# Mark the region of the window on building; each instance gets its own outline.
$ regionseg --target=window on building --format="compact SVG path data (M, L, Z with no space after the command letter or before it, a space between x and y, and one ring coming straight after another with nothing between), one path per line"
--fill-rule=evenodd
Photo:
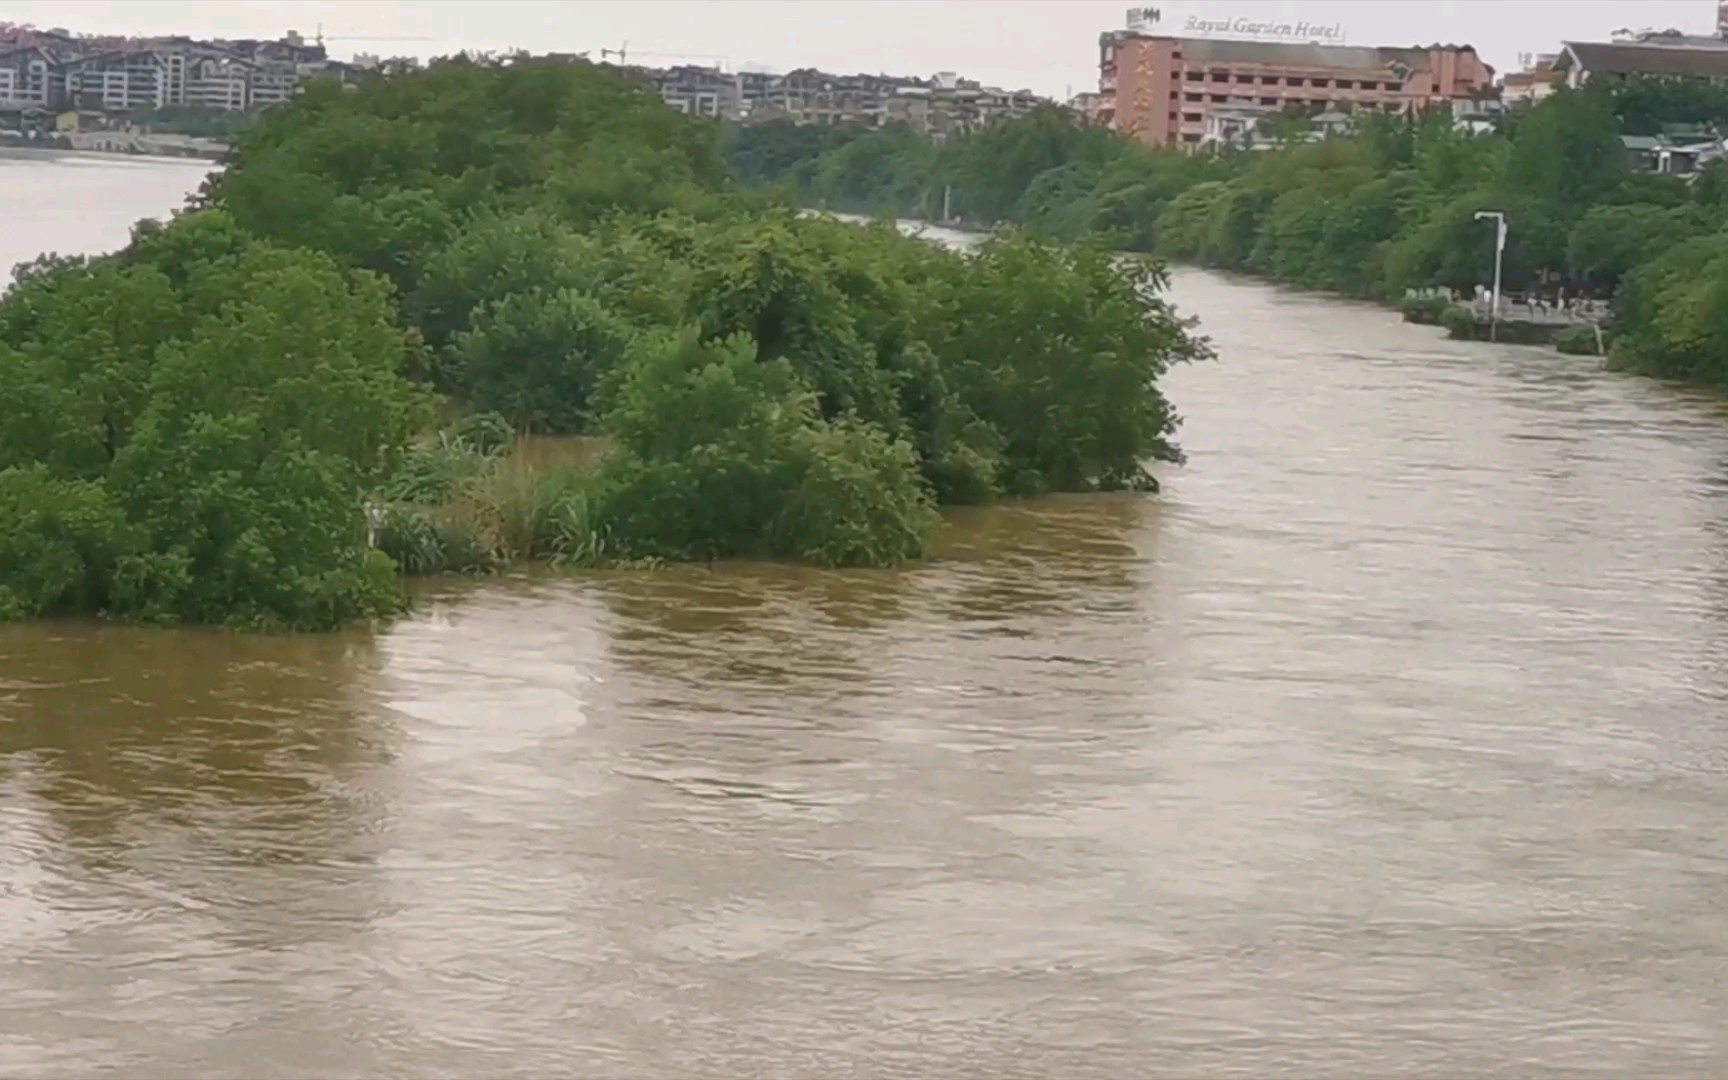
M1196 103L1203 101L1205 97L1205 94L1191 92L1184 95L1187 102Z
M1279 100L1275 97L1264 97L1260 99L1260 104L1266 106L1276 106Z
M1309 85L1316 88L1326 88L1330 86L1332 80L1324 78L1314 78L1310 80Z
M1277 85L1279 81L1279 77L1272 75L1266 75L1261 77L1261 85Z
M1297 87L1302 85L1304 80L1299 77L1292 76L1286 78L1285 83L1288 86Z
M1221 104L1227 101L1226 95L1218 94L1210 95L1210 101L1215 104Z
M1235 80L1238 84L1252 84L1255 80L1255 76L1248 74L1239 74L1236 75Z
M1229 73L1224 71L1218 71L1211 74L1211 81L1215 83L1223 83L1229 81Z
M1204 116L1198 112L1183 113L1182 119L1186 123L1200 123Z
M1201 137L1200 133L1194 132L1188 132L1182 134L1182 141L1186 143L1197 143Z
M1185 76L1188 81L1198 82L1204 80L1204 73L1199 71L1188 71Z

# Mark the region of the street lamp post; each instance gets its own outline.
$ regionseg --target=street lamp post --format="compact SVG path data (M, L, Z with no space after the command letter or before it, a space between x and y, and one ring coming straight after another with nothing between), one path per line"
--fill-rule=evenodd
M1491 299L1491 340L1497 340L1497 326L1501 292L1502 272L1502 262L1507 233L1507 225L1504 211L1481 211L1474 215L1476 220L1493 220L1496 226L1494 272Z

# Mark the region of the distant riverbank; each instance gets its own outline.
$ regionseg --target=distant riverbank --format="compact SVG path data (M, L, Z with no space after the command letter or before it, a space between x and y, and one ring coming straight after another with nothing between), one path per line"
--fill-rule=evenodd
M219 141L175 134L140 134L135 132L115 131L53 136L47 139L27 139L12 135L0 135L0 150L34 153L80 153L135 158L219 161L227 154L228 145Z

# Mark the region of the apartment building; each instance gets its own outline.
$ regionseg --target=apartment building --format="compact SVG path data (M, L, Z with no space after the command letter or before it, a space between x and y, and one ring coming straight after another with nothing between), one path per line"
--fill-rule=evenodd
M881 127L896 122L937 138L979 128L998 121L1023 115L1045 101L1027 90L1003 90L943 71L928 79L865 74L837 75L806 67L781 76L750 74L739 76L738 119L751 123L785 121L805 125Z
M713 67L679 66L665 69L633 68L672 107L687 114L747 123L788 122L804 125L878 127L897 122L934 136L973 129L1002 119L1025 114L1042 101L1028 90L1006 91L943 72L929 79L862 74L839 75L805 67L780 76L759 72L727 73Z
M0 106L33 106L51 110L80 109L115 112L185 105L239 111L288 101L309 78L330 77L352 83L364 73L356 66L329 60L321 44L309 44L293 33L279 41L201 41L186 37L131 39L108 36L75 36L61 30L44 30L0 24Z
M65 89L53 104L81 108L121 111L140 108L156 108L183 102L186 57L149 49L106 52L69 61L62 66L61 77Z
M731 120L738 120L745 110L742 76L727 74L716 68L693 65L683 65L649 73L663 100L674 109L689 115Z
M0 104L19 107L32 106L46 109L57 101L56 80L58 71L55 59L48 51L36 46L8 48L0 43Z
M1113 129L1152 145L1198 146L1222 129L1210 116L1225 109L1235 121L1250 110L1359 110L1407 111L1440 102L1471 98L1491 91L1494 74L1470 46L1442 45L1405 48L1363 47L1292 42L1152 35L1135 31L1113 31L1101 35L1098 119Z

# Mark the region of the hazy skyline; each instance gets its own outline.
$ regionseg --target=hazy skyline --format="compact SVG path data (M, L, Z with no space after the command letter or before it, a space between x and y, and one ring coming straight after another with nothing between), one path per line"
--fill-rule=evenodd
M630 61L656 65L687 62L783 71L807 65L833 71L924 75L947 70L1009 88L1026 87L1054 98L1097 87L1097 34L1123 26L1128 7L1151 3L1163 9L1166 33L1189 13L1343 25L1353 45L1412 45L1441 41L1472 44L1499 72L1515 69L1519 52L1554 52L1563 39L1605 40L1615 28L1669 27L1704 34L1714 29L1715 0L1265 0L913 0L253 0L0 0L0 19L93 32L275 38L292 29L311 37L321 24L333 56L346 57L358 51L427 57L466 49L582 52L628 46Z

